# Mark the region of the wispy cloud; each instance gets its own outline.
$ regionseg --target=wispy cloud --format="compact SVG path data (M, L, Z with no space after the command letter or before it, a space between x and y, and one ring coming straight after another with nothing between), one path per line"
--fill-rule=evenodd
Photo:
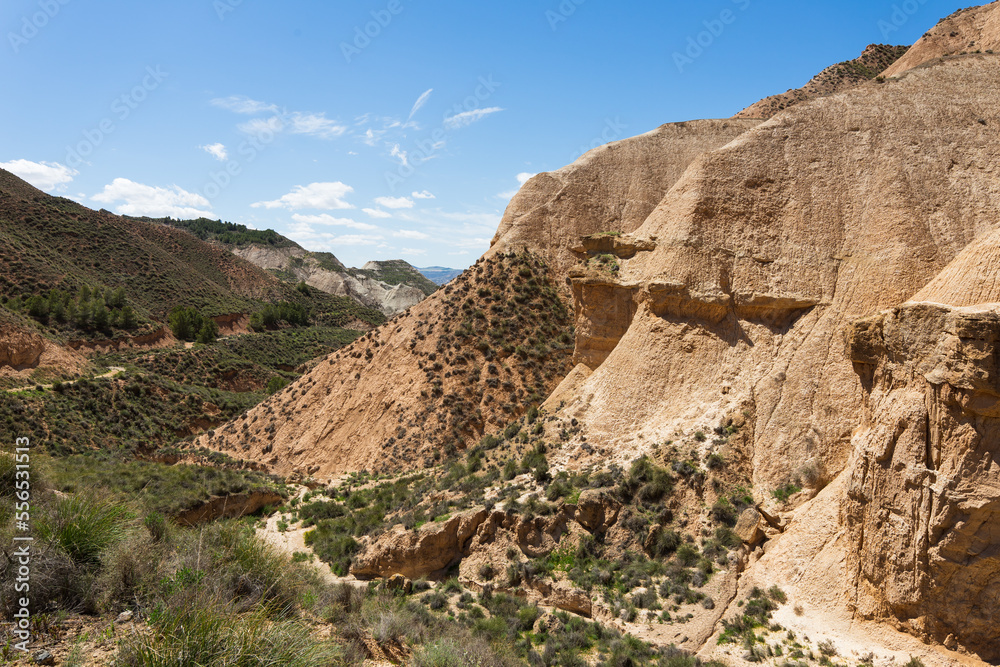
M413 240L425 240L431 237L427 234L413 230L399 230L393 233L394 237Z
M373 218L380 219L384 219L391 218L392 214L387 212L380 209L366 208L362 208L363 212Z
M207 152L219 161L225 161L228 157L228 153L225 147L222 143L217 143L213 144L200 146L201 149Z
M390 153L392 157L397 158L403 166L408 166L408 159L407 152L402 150L399 144L395 144L392 148Z
M43 190L64 189L66 184L70 183L79 172L60 163L44 162L35 162L23 159L0 163L0 168L7 170L36 187Z
M379 197L374 200L377 205L392 209L409 209L414 207L414 203L411 199L404 197Z
M427 190L424 190L420 192L413 192L412 197L416 199L431 200L436 199L435 195Z
M303 209L328 210L347 209L353 209L354 206L344 201L344 197L353 192L353 188L341 182L328 182L326 183L313 183L307 186L297 186L289 193L276 200L258 202L250 205L254 208L264 208L269 209L284 208L292 210Z
M185 219L204 217L212 217L210 201L198 194L186 191L175 185L168 188L145 185L123 178L117 178L112 183L105 186L104 190L90 198L94 201L111 205L123 201L116 209L119 214L135 216L170 217Z
M258 136L267 132L276 134L285 131L292 133L326 139L336 138L347 132L347 126L327 117L325 113L291 111L280 108L276 105L259 101L243 96L232 96L210 100L212 105L238 114L249 115L269 115L238 124L238 129L247 134Z
M309 224L313 224L331 226L339 226L364 231L376 231L378 227L370 224L357 222L352 219L344 218L336 218L328 214L310 215L293 214L292 218L297 222Z
M416 101L413 106L409 115L408 120L411 120L418 111L426 104L430 97L434 89L429 89L420 96Z
M236 95L223 98L216 98L210 101L211 105L241 114L247 114L276 113L279 108L275 105L251 99L250 97Z
M505 110L499 107L488 107L490 108L477 109L460 113L445 119L444 124L449 129L457 129L466 127L495 113Z
M326 139L330 139L341 136L347 131L347 127L333 120L326 118L325 113L304 113L294 112L289 117L289 128L292 133L313 136Z

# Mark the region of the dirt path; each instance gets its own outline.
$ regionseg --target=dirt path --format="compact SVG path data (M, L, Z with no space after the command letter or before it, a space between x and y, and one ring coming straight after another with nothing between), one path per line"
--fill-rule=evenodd
M306 546L303 535L311 529L302 527L301 522L292 523L290 513L279 510L267 519L264 527L256 529L258 536L281 552L285 553L290 557L299 551L315 556L311 547ZM360 587L367 587L367 582L360 581L352 576L341 577L333 573L328 565L316 557L309 562L325 582L332 584L347 583ZM310 490L304 486L298 488L296 496L301 500ZM288 526L285 531L281 531L277 525L283 520L289 520Z
M116 377L121 374L125 373L126 369L122 367L110 367L109 371L99 376L96 376L92 379L96 380ZM7 390L7 393L19 393L29 391L34 391L38 385L31 385L33 386L11 389ZM63 385L73 385L81 380L71 380L69 381L62 382ZM44 384L46 385L41 385L43 389L49 390L53 388L54 384Z

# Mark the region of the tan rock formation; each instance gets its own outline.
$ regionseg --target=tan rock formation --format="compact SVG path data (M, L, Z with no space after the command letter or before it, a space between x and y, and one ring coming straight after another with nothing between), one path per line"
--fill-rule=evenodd
M37 369L44 368L68 375L80 372L86 365L86 359L72 349L68 349L35 333L13 324L0 325L0 377L25 377Z
M413 579L442 570L466 555L470 540L490 514L484 508L456 515L443 522L426 524L416 531L407 530L401 526L396 526L394 531L380 537L376 543L354 558L350 573L360 578L386 577L397 574Z
M846 466L862 392L843 345L845 331L854 320L903 301L932 279L975 235L994 226L1000 205L1000 186L990 166L1000 152L1000 137L988 128L1000 125L997 109L1000 74L996 56L968 56L912 72L898 81L863 88L797 106L697 161L632 236L657 248L620 261L619 292L634 295L636 314L608 359L585 380L563 413L583 421L590 442L627 461L645 445L714 425L737 410L754 410L754 483L760 494L782 483L812 461L835 474ZM601 322L600 310L583 308L582 318ZM611 310L617 319L626 309Z
M284 503L284 498L273 491L253 491L248 493L225 496L215 496L198 506L174 516L173 520L179 525L192 526L224 518L237 518L253 514L268 506L276 506Z
M851 468L844 513L852 544L847 553L854 608L863 617L896 622L913 633L964 647L987 660L1000 659L1000 633L996 620L1000 614L1000 364L1000 289L994 279L1000 234L997 230L976 241L909 303L853 325L848 347L865 389L864 425L855 438L856 452Z
M603 146L588 152L574 163L556 171L537 175L525 184L506 210L487 256L500 252L528 250L545 258L560 284L583 255L577 251L583 237L604 232L630 232L638 228L692 162L705 152L723 146L760 122L755 120L701 120L663 125L649 133Z

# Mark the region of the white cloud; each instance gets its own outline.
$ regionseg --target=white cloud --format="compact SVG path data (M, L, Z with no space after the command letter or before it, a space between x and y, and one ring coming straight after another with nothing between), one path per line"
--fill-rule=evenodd
M246 134L259 138L268 134L272 135L281 132L284 128L284 123L276 116L266 119L254 119L237 125L238 129Z
M252 204L252 208L264 208L268 209L285 208L293 210L302 209L330 210L351 209L355 207L342 199L354 191L352 187L340 182L327 182L325 183L313 183L307 186L297 186L289 193L274 201L263 201Z
M399 144L395 144L391 150L391 156L399 159L402 166L408 166L407 152L402 150L401 149Z
M279 111L275 105L257 101L245 96L231 96L223 98L217 98L210 101L211 105L237 113L249 115L263 113L273 113Z
M409 115L408 120L412 119L415 114L424 106L429 99L434 89L429 89L420 96L415 102Z
M331 236L326 239L330 247L345 246L372 246L377 245L384 240L383 237L375 235L342 235L338 236Z
M418 231L410 230L400 230L392 233L394 237L415 240L425 240L430 238L429 235Z
M341 226L364 231L374 231L379 228L374 225L356 222L352 219L344 218L336 218L328 214L314 215L307 215L295 214L291 217L297 222L308 224L315 224L331 226Z
M450 129L456 129L466 127L490 115L504 110L503 108L497 107L491 107L489 108L477 109L460 113L445 119L444 122L445 126Z
M411 199L404 197L379 197L374 200L377 205L392 209L409 209L414 207L414 203Z
M43 190L62 189L67 184L80 172L58 163L42 162L35 162L23 159L19 159L4 163L0 163L0 167L12 173L38 188Z
M219 161L225 161L228 157L228 153L225 147L222 143L217 143L213 144L200 146L201 149L207 152Z
M327 118L324 113L304 113L294 112L289 117L289 128L292 133L318 137L325 139L331 139L342 135L347 131L347 127Z
M185 219L204 217L212 217L210 201L198 194L186 191L175 185L167 188L144 185L124 178L117 178L102 191L90 198L94 201L111 205L118 202L125 202L116 208L117 212L124 215L158 217L171 217Z
M363 211L372 218L381 219L391 218L392 214L389 213L380 209L364 208Z
M422 192L413 192L412 197L416 199L425 199L429 200L432 199L436 199L435 195L427 190L423 190Z

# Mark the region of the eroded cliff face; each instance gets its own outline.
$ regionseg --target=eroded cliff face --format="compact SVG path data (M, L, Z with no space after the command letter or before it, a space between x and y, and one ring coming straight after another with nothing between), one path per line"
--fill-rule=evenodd
M26 377L36 370L42 368L68 374L78 372L87 365L86 359L71 349L64 348L37 334L12 324L2 324L0 328L0 377Z
M863 428L855 436L855 457L850 468L844 505L845 525L852 548L847 549L847 570L856 612L866 618L891 621L916 634L944 643L949 649L960 645L988 660L1000 659L1000 365L1000 306L995 304L960 308L932 303L912 303L855 324L849 335L851 356L865 389Z
M487 256L500 252L528 250L544 258L552 269L561 288L568 293L568 289L563 283L570 271L585 254L581 245L582 237L605 232L630 232L638 228L690 165L704 152L721 147L758 124L759 120L702 120L664 125L649 133L600 147L589 152L574 163L557 171L540 174L528 181L511 202L506 210Z
M760 496L796 475L804 466L825 468L832 477L845 468L863 390L844 348L844 333L853 321L905 301L927 283L978 234L995 227L1000 195L994 157L1000 152L998 105L1000 70L996 56L965 56L909 73L900 80L802 104L698 159L623 246L655 247L618 260L621 269L605 292L634 294L635 314L620 342L567 403L564 414L583 421L590 445L602 446L607 454L633 457L651 442L677 439L714 425L737 410L754 411L754 482ZM583 300L580 331L595 330L595 349L607 349L613 322L626 309Z

